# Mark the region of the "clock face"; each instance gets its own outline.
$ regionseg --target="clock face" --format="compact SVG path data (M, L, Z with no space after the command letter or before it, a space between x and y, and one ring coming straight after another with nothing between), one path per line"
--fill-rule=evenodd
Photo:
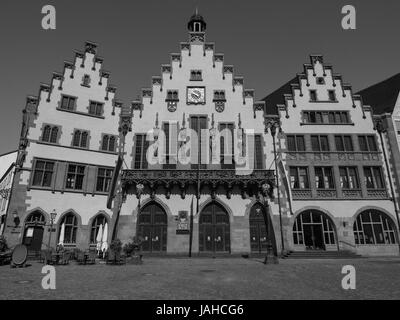
M205 104L205 88L203 87L188 87L187 90L187 103L190 104Z

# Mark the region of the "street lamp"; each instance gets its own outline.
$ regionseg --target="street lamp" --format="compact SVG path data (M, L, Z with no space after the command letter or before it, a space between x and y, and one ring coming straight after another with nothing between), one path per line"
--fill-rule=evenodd
M56 218L57 214L54 208L53 210L50 214L50 231L48 243L48 249L50 249L51 239L53 229L53 225Z
M281 253L283 256L284 252L284 239L283 234L282 217L282 213L280 197L279 182L279 174L277 161L276 142L275 138L277 129L279 128L278 135L282 134L282 130L280 124L280 120L278 119L270 118L265 120L265 127L266 133L269 127L273 142L274 157L275 169L276 182L278 201L279 219L280 223L281 243Z
M270 255L272 250L272 262L277 265L278 261L275 236L269 210L269 204L267 198L268 197L272 199L273 195L273 186L265 182L261 187L262 188L263 204L263 209L262 211L267 232L267 253L265 257L264 264L269 263L268 255Z

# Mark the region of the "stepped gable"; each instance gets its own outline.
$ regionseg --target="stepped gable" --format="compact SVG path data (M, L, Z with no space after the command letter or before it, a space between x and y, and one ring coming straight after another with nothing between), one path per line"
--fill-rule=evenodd
M358 94L353 94L351 85L344 83L341 75L333 73L333 69L332 65L325 63L322 55L318 54L310 54L310 63L305 63L303 66L303 72L299 73L292 79L276 90L262 99L266 104L266 114L279 114L279 110L284 111L287 119L289 116L289 111L290 107L296 108L295 96L295 92L298 92L300 97L303 97L305 89L303 83L305 79L305 86L310 88L310 83L316 83L316 81L323 81L324 86L329 84L334 88L340 86L342 96L345 97L349 94L352 100L353 107L356 108L356 100L362 109L364 118L366 118L365 111L370 111L370 107L364 105L362 97ZM316 67L320 64L321 68ZM325 71L329 70L329 74Z
M170 63L160 65L161 75L151 77L151 87L146 88L142 88L139 97L131 102L132 114L134 116L134 111L138 111L139 116L141 119L145 100L145 99L149 99L149 103L153 104L153 92L156 90L163 91L163 76L166 75L171 79L173 78L175 67L182 68L182 56L184 52L188 51L188 55L191 56L191 44L201 44L203 47L204 56L210 54L213 59L213 67L217 67L217 63L221 63L221 75L222 79L225 79L227 74L232 74L232 90L235 91L237 87L242 87L243 97L243 104L246 104L246 98L254 98L254 89L244 89L244 78L241 76L236 76L234 72L234 65L224 65L224 54L219 53L215 53L215 42L205 42L205 36L206 24L204 19L197 11L190 19L188 23L189 37L189 42L180 42L180 53L170 53ZM253 103L254 118L256 111L265 111L265 101L260 100ZM194 37L193 34L202 34L202 37ZM201 25L196 26L196 22Z

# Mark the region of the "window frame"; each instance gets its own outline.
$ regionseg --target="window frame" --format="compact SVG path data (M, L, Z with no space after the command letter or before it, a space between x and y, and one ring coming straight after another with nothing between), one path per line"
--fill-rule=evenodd
M36 188L51 189L53 184L54 176L55 171L56 173L56 161L44 159L35 159L33 168L31 178L30 186ZM51 172L49 185L44 185L44 181L45 173L47 172ZM42 171L40 180L40 184L35 184L35 180L36 172L40 170L41 171ZM39 162L43 162L44 163L44 167L42 169L38 169L37 166ZM52 170L46 170L47 164L52 164Z
M146 157L147 151L150 145L149 141L147 141L147 134L145 133L136 133L134 137L134 148L133 152L134 156L133 163L133 168L138 170L143 169L148 169L148 163ZM138 138L141 137L140 142L141 140L140 151L140 158L138 162ZM137 164L139 164L139 167L137 167Z
M364 182L367 188L367 190L385 190L385 181L384 179L382 167L376 166L364 166L363 168L364 178ZM372 187L368 187L367 178L366 172L369 172L372 179ZM378 177L374 174L378 171L381 187L378 187L377 178Z
M85 149L89 149L90 131L81 129L74 129L72 136L72 141L71 146L75 148ZM79 140L78 145L75 145L76 139L76 135L79 131ZM86 139L83 139L84 135L86 135ZM85 143L84 147L83 145L82 147L84 141Z
M317 179L315 179L316 184L315 185L316 190L336 190L334 169L332 166L315 166L314 168L314 172L315 178L317 178L317 169L321 169L323 186L322 188L317 185L321 181L317 181ZM327 173L327 170L330 170L330 177ZM326 181L328 184L328 187L326 187ZM328 177L327 181L326 180Z
M118 142L118 136L110 134L103 133L101 138L100 147L100 151L116 153L117 152ZM111 139L115 140L114 141L114 147L112 148L110 147L111 143ZM106 148L104 148L106 139L107 139L106 146Z
M358 170L359 169L355 166L339 166L339 174L340 188L343 190L361 190L360 177ZM351 188L350 185L351 185L350 180L350 173L349 173L351 169L354 169L355 171L355 177L356 187ZM345 179L346 177L346 183L348 186L349 187L344 187L344 181L342 181L342 177L341 170L343 170L344 168L346 174Z
M309 169L307 166L290 166L289 169L290 182L290 186L292 190L311 190L310 182ZM303 169L304 169L306 174L306 179L307 179L304 184L304 188L301 188L300 170ZM295 178L298 178L297 179L298 187L295 187L296 183L296 179L293 180L295 181L292 181L292 171L293 169L296 170L296 174Z
M87 174L87 165L84 164L72 163L67 162L64 186L64 190L73 191L84 191L85 187L85 181ZM78 176L81 180L81 184L80 188L77 188L77 186ZM76 167L74 171L75 172L70 171L70 166L74 166ZM78 172L78 169L83 167L83 174L82 172ZM70 179L73 174L73 182L69 182ZM69 185L69 183L73 183L73 185Z
M200 69L193 69L191 70L190 71L190 81L203 81L202 72L202 70Z
M287 143L287 152L305 152L306 150L305 137L304 135L290 134L291 135L286 135ZM293 139L295 150L293 150L289 149L289 138L293 138ZM302 140L303 150L299 150L299 139Z
M368 135L358 135L358 142L359 150L362 152L379 152L376 136L374 135L366 134ZM365 138L365 142L366 150L363 150L361 140ZM371 143L371 137L373 140L373 148L371 148L370 141ZM370 150L372 149L376 149L374 150Z
M108 167L97 167L96 174L96 183L95 187L96 193L108 193L111 183L113 175L113 169ZM101 190L99 190L99 180L102 179L101 186ZM105 170L103 174L99 174L101 170Z
M329 141L329 136L324 134L321 135L317 134L316 135L312 134L310 137L311 143L311 148L313 152L320 153L330 152L331 151L331 147ZM320 138L326 138L326 146L329 148L326 150L322 150L322 146L323 144L321 143L322 139ZM317 138L318 146L318 150L314 150L313 139L313 138Z
M334 135L335 144L335 148L337 152L354 152L354 144L353 140L352 135L344 134L346 135ZM351 150L347 150L346 138L347 138L351 139L349 140L351 144ZM342 144L343 148L343 150L339 150L337 142L338 139L340 139L340 143Z
M389 215L382 212L378 210L371 209L369 210L365 210L359 213L356 218L353 225L353 232L356 245L394 245L398 244L398 238L397 229L396 225L393 220ZM379 226L383 236L383 241L378 242L376 233L377 229L375 226ZM378 222L376 218L377 214L380 217ZM369 238L373 242L367 242ZM368 226L366 233L366 226ZM366 218L366 221L362 220Z
M61 97L60 104L59 108L62 110L72 111L76 111L76 109L78 97L74 96L68 95L63 94ZM68 101L67 108L64 108L63 105L64 99L68 99ZM70 107L71 100L73 101L73 105L72 110Z
M104 113L104 103L97 101L93 100L89 100L88 113L89 115L97 117L103 117ZM95 107L94 114L92 111L92 105L96 106ZM100 108L100 113L98 113L98 108Z
M64 234L64 244L71 245L76 245L77 241L78 225L78 218L76 214L72 212L67 212L62 218L59 223L58 234L57 242L60 237L61 233L61 227L63 223L65 225ZM66 223L67 218L69 217L72 216L72 223ZM69 237L66 237L67 230L68 230L71 229L69 232L70 232Z

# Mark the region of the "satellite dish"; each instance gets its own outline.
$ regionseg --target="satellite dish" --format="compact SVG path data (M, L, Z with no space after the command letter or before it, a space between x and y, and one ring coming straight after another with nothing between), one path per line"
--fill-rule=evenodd
M27 257L28 251L26 246L21 244L15 247L12 253L12 263L11 265L15 267L18 266L23 266L25 263L27 259Z

